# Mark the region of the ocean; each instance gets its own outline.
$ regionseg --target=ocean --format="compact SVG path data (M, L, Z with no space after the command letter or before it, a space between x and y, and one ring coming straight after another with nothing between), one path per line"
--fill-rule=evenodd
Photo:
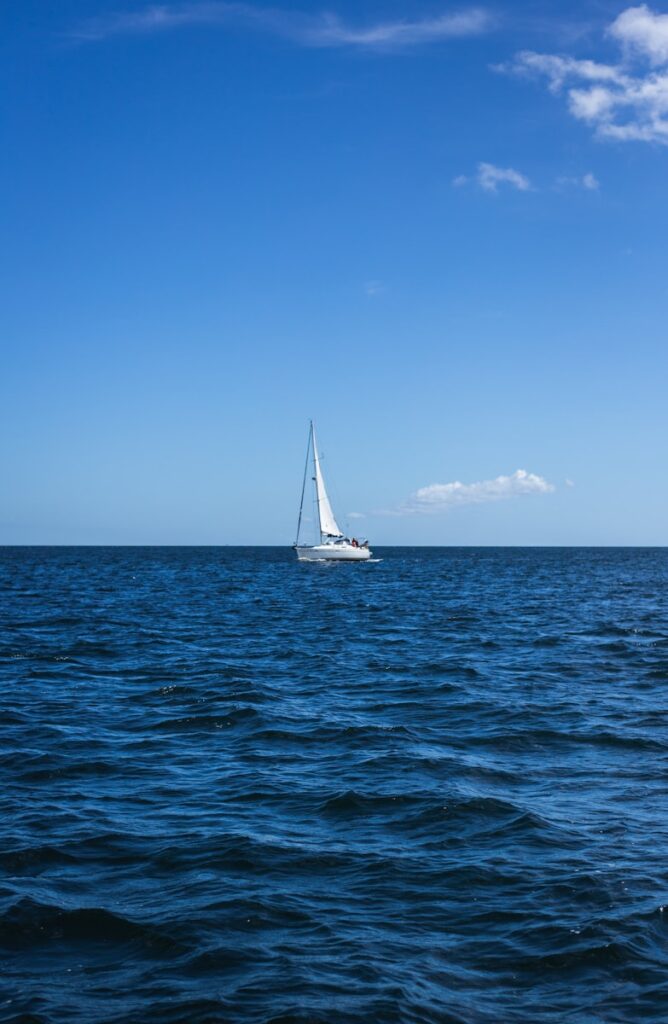
M514 1024L666 1021L668 1014L668 549L392 548L378 550L375 564L298 564L290 548L146 548L5 548L0 550L0 1021L24 1024Z

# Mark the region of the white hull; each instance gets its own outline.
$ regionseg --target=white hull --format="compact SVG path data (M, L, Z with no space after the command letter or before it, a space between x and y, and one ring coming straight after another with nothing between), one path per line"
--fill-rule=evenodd
M299 560L320 561L325 560L348 561L359 561L368 560L372 554L368 547L356 547L351 544L343 543L332 543L310 546L294 546Z

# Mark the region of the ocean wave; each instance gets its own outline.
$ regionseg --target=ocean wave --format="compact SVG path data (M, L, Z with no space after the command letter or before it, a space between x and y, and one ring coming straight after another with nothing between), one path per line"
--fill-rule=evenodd
M389 550L364 572L331 572L297 564L292 551L205 549L48 549L0 552L0 612L5 628L0 647L0 871L0 942L4 971L0 1019L23 1024L289 1024L561 1024L565 1021L663 1024L668 996L666 830L663 821L668 724L666 720L668 552L419 549Z

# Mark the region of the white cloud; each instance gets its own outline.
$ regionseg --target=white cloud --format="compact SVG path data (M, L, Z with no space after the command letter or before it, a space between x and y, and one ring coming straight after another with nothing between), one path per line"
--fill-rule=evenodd
M95 41L122 34L147 34L190 25L236 24L286 37L299 44L312 47L346 47L376 49L394 49L479 34L492 28L492 18L484 9L474 8L421 19L398 19L353 26L334 14L320 13L312 15L219 0L202 0L202 2L151 5L135 11L100 16L84 22L71 34L80 41Z
M366 518L365 514L363 513L353 511L348 513L347 516L348 519L357 520Z
M619 63L607 64L560 55L535 53L530 51L519 52L510 63L496 66L495 70L519 75L543 78L552 94L566 94L569 111L577 119L591 126L597 137L622 141L635 140L668 144L668 57L668 15L655 13L645 5L624 10L608 28L608 34L622 45L623 55ZM633 65L633 60L640 61L641 66Z
M621 13L608 29L608 33L619 41L632 53L648 57L652 64L657 65L668 63L668 14L654 13L646 4L635 7L628 8Z
M549 493L555 490L554 486L542 477L518 468L511 476L501 475L494 479L465 484L457 481L442 484L436 483L419 489L402 505L391 514L401 515L442 512L457 506L486 503L524 495Z
M338 17L330 15L322 16L319 24L315 24L303 38L315 46L335 46L386 47L407 46L436 41L443 39L478 34L489 28L491 19L487 13L479 8L466 11L446 14L431 18L412 20L394 20L360 28L347 25Z
M96 41L117 35L128 34L146 34L176 28L183 25L209 23L214 20L218 21L229 20L234 12L235 5L224 3L197 3L190 5L152 5L139 10L103 15L84 20L69 34L80 41Z
M600 187L600 183L593 173L588 172L581 176L562 176L556 179L556 184L561 187L571 187L582 188L589 191L597 191Z
M382 281L376 280L370 280L365 282L364 289L367 296L371 297L375 297L383 293L386 289Z
M475 178L470 178L465 175L460 175L454 178L451 184L455 187L461 187L474 180L483 190L496 193L500 184L507 184L521 191L527 191L531 189L531 183L525 175L512 168L502 168L488 162L482 162L478 164Z
M484 190L496 192L500 183L506 183L521 191L525 191L531 188L529 179L523 174L512 168L501 168L489 163L482 162L478 164L477 182Z
M552 92L558 93L566 81L572 78L576 78L591 82L618 82L621 72L615 67L586 59L582 60L560 55L541 54L530 51L519 51L512 61L492 66L494 71L529 76L543 75L548 80L548 86Z

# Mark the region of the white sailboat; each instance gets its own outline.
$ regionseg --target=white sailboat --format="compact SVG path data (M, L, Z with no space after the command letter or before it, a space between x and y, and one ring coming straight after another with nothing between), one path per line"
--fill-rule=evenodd
M296 540L294 547L299 560L311 560L315 561L326 560L357 561L368 560L372 554L366 541L346 538L337 523L326 490L317 447L314 426L312 420L310 426ZM300 544L300 537L303 507L310 457L312 457L313 473L320 542L313 545Z

